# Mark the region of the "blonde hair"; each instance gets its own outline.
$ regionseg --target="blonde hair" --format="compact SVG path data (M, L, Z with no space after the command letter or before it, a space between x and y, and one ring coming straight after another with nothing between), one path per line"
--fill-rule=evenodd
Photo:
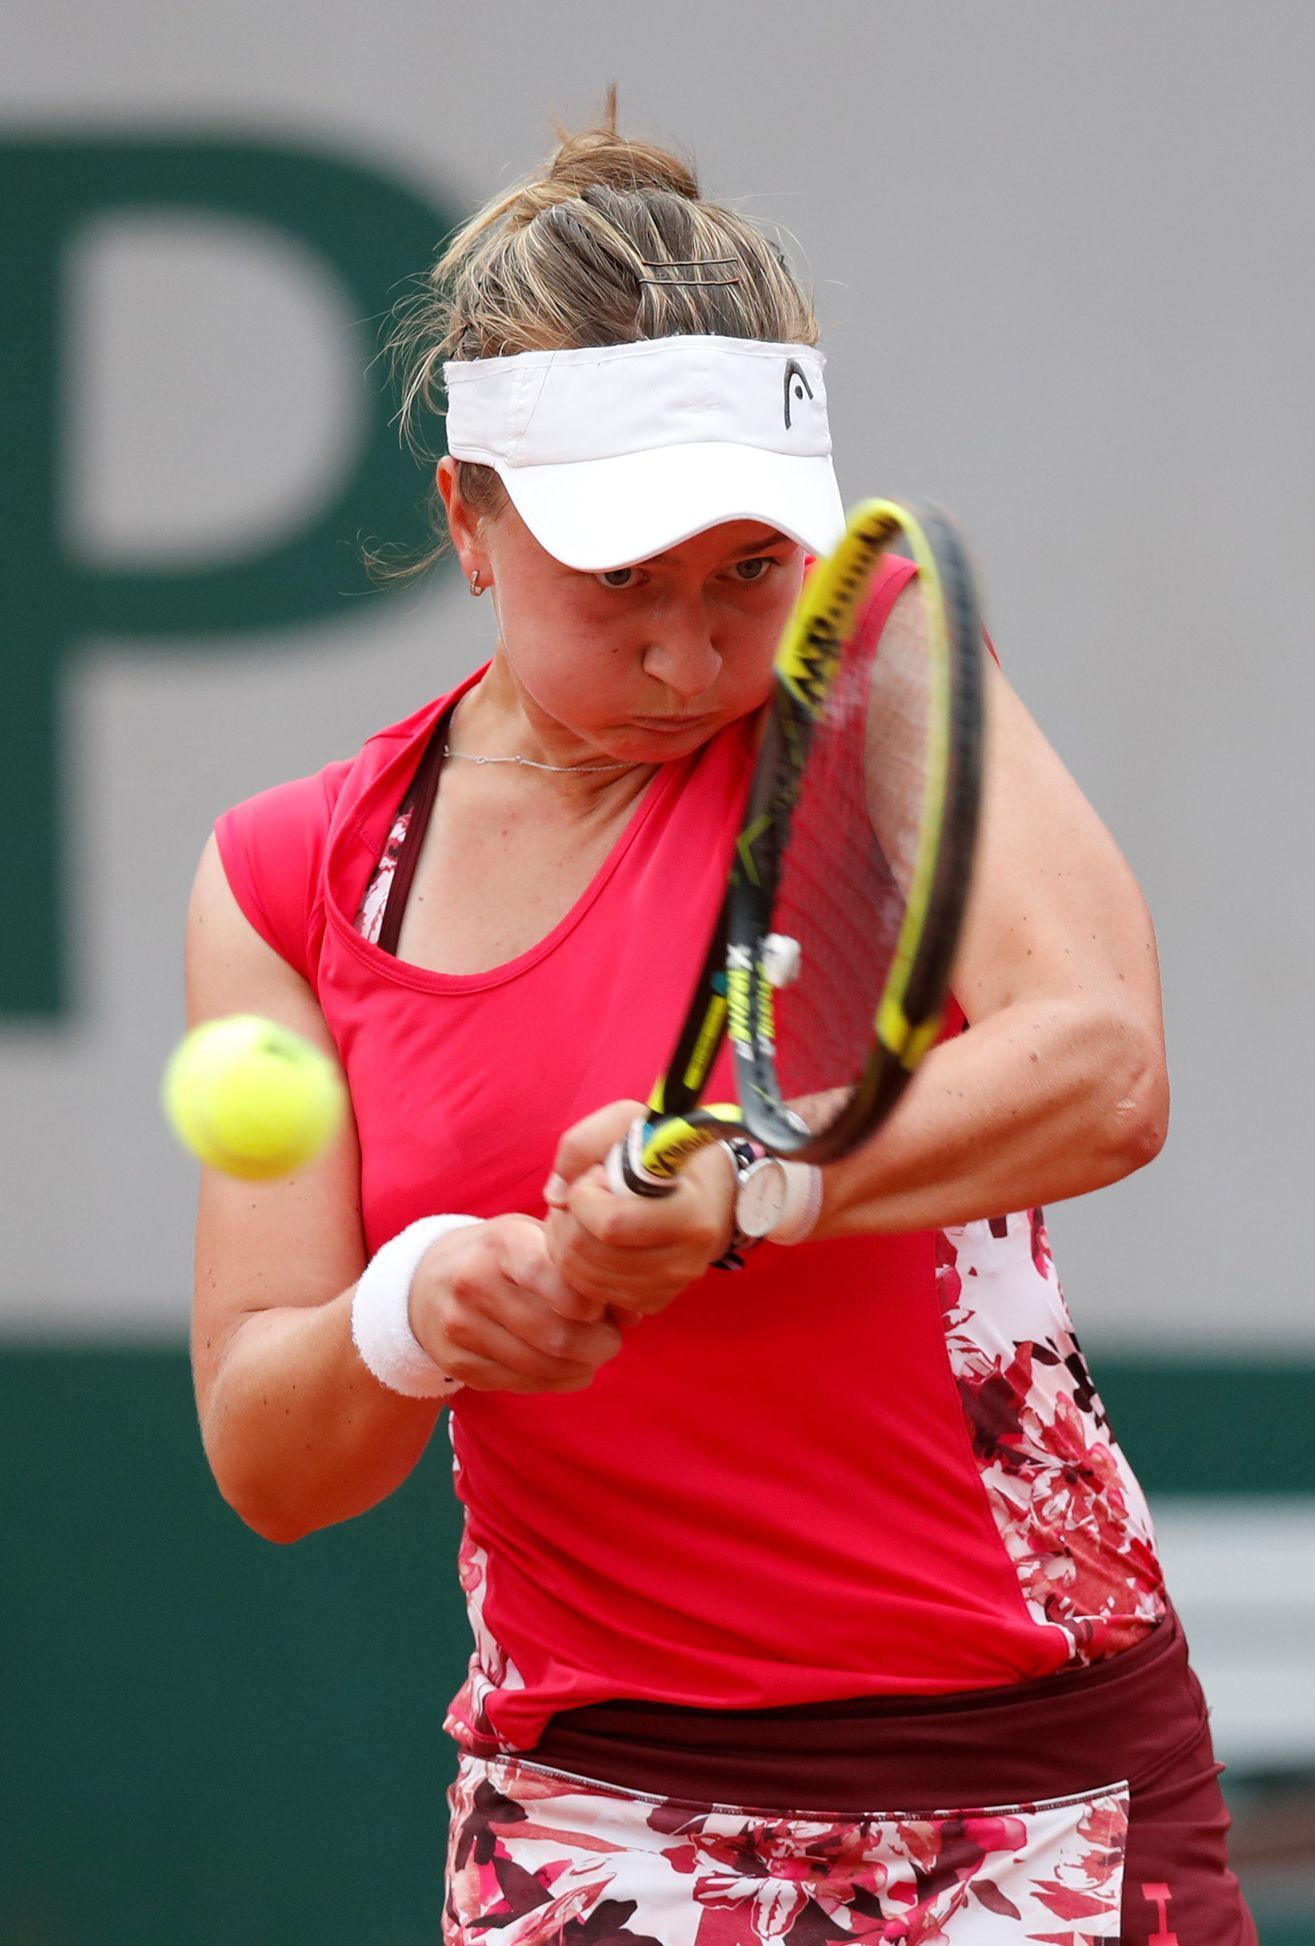
M489 202L452 235L417 295L404 302L389 344L402 385L401 430L415 451L433 453L421 430L425 415L440 415L443 362L504 356L526 351L616 344L672 335L705 334L814 345L819 334L815 314L778 245L756 223L721 205L703 201L692 165L659 146L619 135L614 85L599 124L572 134L558 127L558 149L536 172ZM495 514L505 498L501 482L490 467L457 461L458 492L476 514ZM440 543L416 568L428 567L449 545L439 518Z

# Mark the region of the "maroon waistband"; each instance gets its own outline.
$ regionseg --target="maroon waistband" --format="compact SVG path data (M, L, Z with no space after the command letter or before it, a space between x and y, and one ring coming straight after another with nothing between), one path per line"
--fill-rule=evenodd
M1180 1626L1172 1613L1134 1647L1085 1668L1014 1687L912 1698L858 1698L801 1707L722 1712L625 1699L559 1712L527 1759L556 1770L656 1796L779 1810L928 1809L1035 1802L1123 1780L1143 1790L1201 1733L1207 1715Z

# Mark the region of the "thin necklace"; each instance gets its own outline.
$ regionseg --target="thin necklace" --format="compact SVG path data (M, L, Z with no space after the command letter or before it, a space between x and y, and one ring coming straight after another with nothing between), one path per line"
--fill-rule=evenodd
M488 765L511 764L543 771L565 774L600 774L620 771L638 767L631 763L624 762L602 765L560 766L529 759L519 755L505 756L478 755L454 749L445 742L443 749L443 757L468 761L481 766Z

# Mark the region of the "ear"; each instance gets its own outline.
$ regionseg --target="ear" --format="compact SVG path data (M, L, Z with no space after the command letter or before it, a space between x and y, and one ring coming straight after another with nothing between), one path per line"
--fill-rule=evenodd
M479 546L479 521L460 493L457 463L446 454L438 463L436 470L436 486L443 503L450 536L466 581L478 569L487 581L488 565Z

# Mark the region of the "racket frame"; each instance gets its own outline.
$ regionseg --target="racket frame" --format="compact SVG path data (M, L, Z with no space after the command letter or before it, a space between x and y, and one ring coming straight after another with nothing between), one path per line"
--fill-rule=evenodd
M775 1066L774 989L765 966L761 942L772 931L772 904L813 731L836 675L856 604L842 600L842 587L811 617L802 607L778 654L776 701L741 833L726 908L728 1023L744 1123L750 1135L773 1154L818 1164L846 1153L886 1117L942 1030L950 970L967 898L980 803L984 641L970 564L953 526L938 509L873 499L857 508L850 522L876 560L897 538L906 541L925 593L930 696L929 729L918 846L900 931L875 1015L870 1051L844 1110L821 1131L813 1132L784 1103Z
M775 656L776 686L731 869L728 889L671 1062L649 1098L648 1112L608 1161L613 1187L655 1197L672 1192L679 1169L701 1148L744 1128L770 1154L819 1164L849 1151L888 1114L941 1031L950 970L968 890L980 801L983 637L970 566L952 523L935 508L872 498L854 508L837 550L815 566ZM932 708L920 836L906 909L874 1020L871 1049L843 1112L823 1130L813 1133L782 1099L775 1061L774 994L764 950L790 820L798 800L810 743L881 558L901 538L908 547L926 594ZM698 1104L725 1035L732 1044L739 1104Z

